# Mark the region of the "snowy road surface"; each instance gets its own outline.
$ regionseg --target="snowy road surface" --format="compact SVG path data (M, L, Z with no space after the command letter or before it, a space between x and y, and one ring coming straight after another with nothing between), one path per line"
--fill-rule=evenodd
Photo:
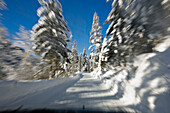
M1 110L16 109L20 107L23 109L27 108L32 109L44 108L57 109L84 109L104 111L111 111L120 110L131 110L124 107L119 106L121 100L117 100L114 96L110 90L110 88L106 87L101 81L101 80L88 73L79 73L74 76L74 77L59 79L49 80L25 82L24 81L20 82L14 81L4 81L0 82L0 108Z

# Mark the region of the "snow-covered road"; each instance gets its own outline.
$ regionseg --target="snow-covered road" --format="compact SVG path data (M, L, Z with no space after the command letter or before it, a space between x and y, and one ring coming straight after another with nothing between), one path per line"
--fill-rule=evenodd
M101 80L97 78L93 75L89 73L78 73L73 76L74 77L66 78L49 80L35 81L28 82L24 81L16 82L18 81L4 81L0 82L0 109L2 110L15 109L19 108L24 109L37 109L41 108L58 109L76 109L80 110L83 109L99 111L107 111L124 110L124 108L119 106L119 108L116 106L120 105L116 102L118 102L110 90L110 88L106 87L101 81Z

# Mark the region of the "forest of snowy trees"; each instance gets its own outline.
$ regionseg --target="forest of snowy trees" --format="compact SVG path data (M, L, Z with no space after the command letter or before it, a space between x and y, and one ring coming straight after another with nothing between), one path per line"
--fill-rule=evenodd
M19 32L12 36L13 41L11 41L7 29L0 22L0 49L1 53L0 58L0 79L6 79L11 80L15 79L20 80L47 79L55 78L60 77L67 77L77 72L91 72L95 70L103 71L119 67L125 67L132 64L132 58L138 55L145 53L153 52L156 45L166 38L169 33L169 2L168 0L121 0L107 0L107 2L112 1L111 10L106 19L104 23L109 25L104 38L102 32L102 27L103 23L100 24L98 12L94 12L92 23L89 40L90 44L89 50L91 54L88 56L85 47L82 52L78 53L76 40L72 41L72 35L68 25L62 13L62 7L61 3L57 0L38 0L41 7L37 9L37 14L39 18L38 22L32 28L32 30L27 30L24 26L20 26ZM0 10L6 10L7 6L4 0L0 0ZM72 45L72 48L71 48L67 45ZM103 8L103 14L105 11ZM4 15L0 15L2 17Z

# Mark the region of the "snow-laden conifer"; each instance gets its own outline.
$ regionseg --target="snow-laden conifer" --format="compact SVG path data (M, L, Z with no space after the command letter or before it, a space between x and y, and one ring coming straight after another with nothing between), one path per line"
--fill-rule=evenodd
M82 53L80 53L78 63L78 71L81 72L83 67L83 58Z
M16 32L16 36L14 36L14 45L18 47L23 48L26 52L27 54L31 54L32 52L32 46L31 35L31 31L30 30L26 30L26 28L25 27L21 25L19 29L19 32Z
M159 0L155 1L155 0L146 1L148 0L114 0L112 3L112 9L105 22L106 23L110 23L110 25L106 32L108 38L108 44L107 48L110 50L107 53L108 57L108 61L115 65L126 65L126 59L140 54L148 52L152 52L153 48L155 45L155 40L159 40L165 36L168 32L167 31L167 26L169 25L166 25L169 19L167 9L168 11L169 7L167 3L163 3L163 1ZM107 0L110 1L112 0Z
M104 70L105 66L106 61L107 62L109 55L107 55L107 54L109 50L107 47L108 42L107 41L107 37L105 37L102 43L102 46L101 51L99 57L99 61L98 66L99 70Z
M18 65L21 58L22 57L17 55L21 53L20 48L14 47L8 37L9 37L9 35L7 29L1 25L1 20L0 22L0 53L1 51L0 56L0 79L13 79L15 78L17 74L15 70L15 67ZM6 3L5 4L4 0L0 0L0 10L8 9L7 8ZM0 18L2 16L1 12L0 14Z
M38 72L38 65L40 60L39 59L32 56L33 53L32 48L31 35L31 31L26 29L24 26L20 26L19 31L20 32L16 32L16 35L14 37L15 41L14 39L14 46L18 47L22 49L23 49L22 58L17 68L15 68L15 70L17 73L16 79L22 80L25 79L36 79L32 76L36 73L37 70Z
M78 59L79 61L78 57L77 44L75 40L74 39L74 43L72 47L72 51L70 55L72 56L70 56L71 60L71 70L70 71L74 72L78 71Z
M91 50L90 56L92 60L93 58L97 63L99 59L100 50L101 52L101 47L102 37L103 37L101 32L102 28L100 24L99 23L99 17L98 17L96 12L95 12L93 17L93 21L91 30L90 34L92 36L90 37L90 41L91 47L90 45L89 50Z
M83 71L89 72L90 70L89 58L88 57L86 51L86 49L84 47L82 58L83 56Z
M64 62L68 61L68 54L67 54L69 50L67 46L67 44L70 40L70 32L68 28L67 23L62 14L62 7L59 1L57 0L38 0L41 5L41 6L37 11L37 15L41 18L37 21L39 22L35 25L34 24L33 31L32 39L34 43L34 44L33 48L36 54L41 56L46 62L49 66L50 70L49 68L50 77L56 77L56 70L60 70L64 71L63 66Z

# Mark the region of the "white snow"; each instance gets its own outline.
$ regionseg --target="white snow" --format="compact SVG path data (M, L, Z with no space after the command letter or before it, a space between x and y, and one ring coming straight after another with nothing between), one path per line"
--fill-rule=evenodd
M163 52L169 48L170 46L170 36L169 35L165 41L164 39L163 43L160 43L155 49L159 52ZM166 43L166 44L165 45L165 43Z
M55 13L52 11L50 11L50 13L48 15L51 20L55 19L56 17Z
M10 110L16 109L22 106L21 110L22 109L29 109L48 108L55 109L82 109L83 104L84 105L86 109L101 111L120 110L117 106L113 107L113 106L117 101L111 100L114 99L114 95L110 89L110 88L105 86L101 80L96 78L96 76L92 75L96 73L94 73L88 74L90 73L76 73L74 76L67 78L49 80L29 81L1 81L0 84L0 89L1 93L0 98L0 110L7 110L12 109ZM121 106L121 111L122 110L132 111L130 108L122 107Z
M61 97L62 91L64 94L65 89L70 86L74 84L74 82L75 82L81 78L80 74L79 76L72 77L68 78L57 79L49 80L28 81L1 81L0 84L0 93L1 91L0 100L0 108L1 110L13 108L16 108L22 105L26 108L30 106L32 108L36 107L43 105L52 105L56 99L62 98Z
M119 101L120 106L124 106L136 109L137 110L146 113L170 113L170 108L167 106L170 105L170 70L169 71L170 60L169 55L170 57L170 42L168 37L164 42L160 44L154 49L159 52L144 54L136 57L133 65L138 68L137 69L134 73L134 75L130 75L127 71L131 69L131 67L122 68L122 69L113 70L105 72L105 74L101 75L100 73L100 79L103 80L106 85L106 86L111 87L115 95L112 97L116 96L119 99L120 103ZM127 77L129 77L132 79L127 79ZM120 102L123 101L123 103Z
M56 109L82 109L83 105L87 109L101 111L115 111L120 110L125 111L134 112L138 111L144 113L170 113L170 88L169 90L170 82L170 68L169 70L170 60L169 58L170 54L170 49L168 45L170 42L168 38L158 47L156 47L157 52L144 54L136 57L133 64L136 68L136 71L132 69L133 66L115 69L103 72L96 70L91 73L76 73L68 78L60 78L48 80L30 81L0 81L0 111L4 110L15 109L21 107L21 109L51 108ZM159 53L158 49L161 50L161 48L165 50Z

